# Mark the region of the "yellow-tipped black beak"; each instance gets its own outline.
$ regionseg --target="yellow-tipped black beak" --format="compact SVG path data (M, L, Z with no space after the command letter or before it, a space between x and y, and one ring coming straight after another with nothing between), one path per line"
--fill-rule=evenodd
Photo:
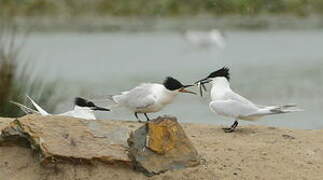
M110 111L110 109L108 109L101 107L95 106L97 107L93 107L92 110L97 111Z
M194 86L195 85L183 85L183 88L186 88Z

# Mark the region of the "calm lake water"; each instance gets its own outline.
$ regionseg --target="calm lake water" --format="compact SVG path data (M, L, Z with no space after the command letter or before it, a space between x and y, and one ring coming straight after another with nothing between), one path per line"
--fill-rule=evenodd
M215 47L207 49L196 48L187 42L179 32L111 33L34 33L29 36L24 53L27 60L35 62L34 75L43 77L48 80L59 79L64 82L64 92L69 96L57 111L64 111L72 106L73 97L80 95L94 99L98 99L106 95L129 89L142 82L162 82L165 77L170 75L177 78L185 83L191 83L205 76L211 72L225 65L231 68L231 85L234 90L258 104L266 104L271 105L276 104L295 103L306 110L303 112L266 117L256 122L242 122L242 124L252 124L311 129L323 129L323 31L231 31L226 33L226 48L220 49ZM177 116L180 122L206 123L213 124L230 125L234 120L215 115L208 109L209 97L202 97L185 94L178 96L175 102L164 109L159 113L151 114L150 117L166 114ZM134 115L123 110L110 113L98 113L99 118L106 118L135 120Z

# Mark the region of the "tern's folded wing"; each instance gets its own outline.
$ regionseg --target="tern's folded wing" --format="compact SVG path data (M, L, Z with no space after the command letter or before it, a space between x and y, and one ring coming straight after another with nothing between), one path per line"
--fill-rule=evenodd
M119 96L118 99L119 103L130 108L137 109L147 108L148 107L152 105L156 102L156 98L153 93L149 84L145 84L141 86L139 86L129 91L125 94Z
M258 108L254 106L234 100L218 100L217 101L213 101L209 104L211 110L221 115L232 117L236 118L246 116L253 113L258 111Z
M152 95L148 95L144 96L128 96L127 101L127 103L126 103L128 107L136 109L142 109L147 108L152 105L155 104L156 100L156 98Z
M228 91L227 93L226 91L225 97L226 99L230 99L236 101L246 104L253 106L255 106L254 103L253 103L244 97L232 91Z

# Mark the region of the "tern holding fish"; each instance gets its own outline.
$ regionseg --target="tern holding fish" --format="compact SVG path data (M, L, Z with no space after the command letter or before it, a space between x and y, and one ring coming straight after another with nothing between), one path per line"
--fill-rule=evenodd
M245 98L236 93L231 89L229 81L230 79L229 68L225 67L211 73L205 78L200 80L195 83L200 89L201 97L203 92L201 87L205 88L204 85L206 83L212 83L211 94L211 101L209 105L210 110L220 115L233 118L235 119L234 123L228 128L224 128L224 132L233 132L238 125L238 119L242 120L253 121L257 120L267 115L295 112L302 111L304 110L296 108L296 105L287 105L269 106L265 106L257 105Z

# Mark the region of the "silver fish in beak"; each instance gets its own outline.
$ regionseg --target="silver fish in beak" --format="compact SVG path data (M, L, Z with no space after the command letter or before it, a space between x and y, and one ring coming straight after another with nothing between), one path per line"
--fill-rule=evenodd
M211 80L207 78L203 78L205 79L202 79L194 83L198 87L200 92L200 96L203 97L203 91L207 92L207 88L206 88L205 84L211 82Z

